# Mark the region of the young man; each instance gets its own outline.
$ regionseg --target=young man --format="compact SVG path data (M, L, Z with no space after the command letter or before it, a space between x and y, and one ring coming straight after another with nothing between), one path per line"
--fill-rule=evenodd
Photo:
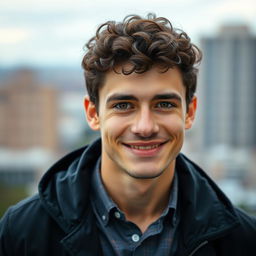
M23 201L9 209L1 221L0 234L1 241L0 248L1 255L140 255L164 255L198 256L213 255L253 255L256 235L256 220L234 207L211 179L196 165L180 153L184 139L185 130L191 128L195 116L197 100L195 95L197 70L194 66L201 60L201 53L184 32L174 29L168 20L150 15L146 19L136 16L128 16L122 23L108 22L103 24L87 45L88 50L83 60L88 95L84 102L88 123L93 130L100 130L101 138L89 145L66 156L49 169L39 184L39 194Z

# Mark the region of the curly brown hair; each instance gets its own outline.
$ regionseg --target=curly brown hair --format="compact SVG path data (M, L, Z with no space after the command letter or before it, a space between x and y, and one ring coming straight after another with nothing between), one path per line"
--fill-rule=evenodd
M103 24L98 28L95 36L91 38L86 45L87 51L82 61L82 66L84 69L87 91L92 102L98 107L99 100L98 91L104 83L105 75L110 69L116 72L115 68L120 65L129 63L129 69L123 67L121 72L125 75L133 73L143 73L149 70L154 65L160 66L163 72L167 71L169 68L178 67L181 72L184 85L186 88L186 102L188 106L196 90L197 78L197 73L198 69L195 66L201 61L202 54L198 47L191 43L190 39L184 31L174 28L168 19L161 17L157 17L153 14L148 14L146 19L136 15L132 15L126 16L122 22L109 21Z

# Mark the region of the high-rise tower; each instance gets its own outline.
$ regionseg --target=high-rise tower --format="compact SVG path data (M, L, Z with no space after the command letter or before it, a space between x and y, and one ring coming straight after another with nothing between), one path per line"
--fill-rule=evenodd
M201 74L200 81L203 104L202 110L203 120L203 146L210 147L222 144L234 147L256 148L256 37L250 34L249 29L245 26L224 26L216 37L206 37L202 39L201 46L204 55L201 67Z

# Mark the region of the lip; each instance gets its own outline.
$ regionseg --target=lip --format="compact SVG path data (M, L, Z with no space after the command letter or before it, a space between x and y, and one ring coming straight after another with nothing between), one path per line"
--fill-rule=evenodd
M160 152L164 145L165 143L166 145L167 141L151 141L149 142L139 142L123 143L123 144L130 152L139 157L152 157L156 156Z

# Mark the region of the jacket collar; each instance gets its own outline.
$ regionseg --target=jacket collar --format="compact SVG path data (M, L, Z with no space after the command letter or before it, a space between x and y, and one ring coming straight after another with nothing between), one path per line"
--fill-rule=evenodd
M75 151L62 158L48 170L39 183L39 195L42 203L46 210L56 221L63 230L67 233L71 232L74 229L81 223L84 218L89 200L90 181L94 166L101 153L101 140L99 139L89 145Z
M234 208L229 200L209 176L199 167L182 154L178 155L176 163L176 170L178 171L179 181L179 207L181 231L183 243L182 249L198 246L198 243L213 239L221 236L238 225L238 220Z
M52 216L68 236L61 241L69 251L73 250L80 251L77 249L88 251L97 237L97 232L94 224L94 218L89 206L89 194L91 177L95 164L101 153L101 140L99 139L90 145L73 152L63 158L54 165L49 170L43 177L39 185L39 194L43 205L50 215ZM182 237L179 237L180 251L196 247L198 243L215 237L220 236L237 225L237 218L235 212L231 203L214 182L195 164L183 155L181 153L177 158L176 165L176 169L178 173L178 189L179 193L178 198L178 207L181 230ZM91 255L98 255L97 253Z

